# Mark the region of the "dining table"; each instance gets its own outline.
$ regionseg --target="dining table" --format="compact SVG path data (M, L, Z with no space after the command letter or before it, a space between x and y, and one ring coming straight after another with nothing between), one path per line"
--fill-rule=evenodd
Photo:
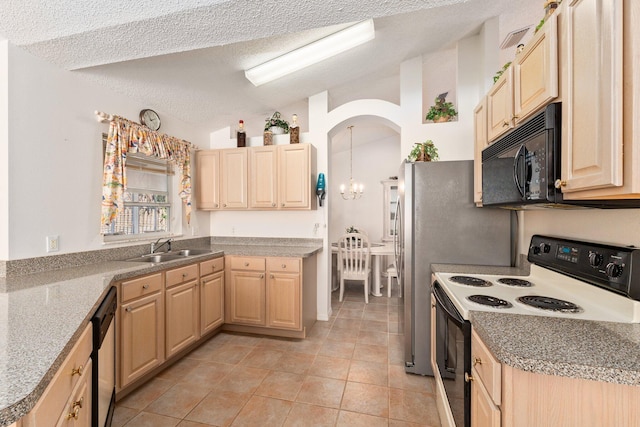
M382 296L381 290L382 286L381 284L382 264L387 256L394 256L394 246L393 242L372 242L370 245L370 251L372 259L373 269L373 286L371 291L371 295L376 296ZM332 243L332 252L337 254L338 250L337 246L338 246L337 242ZM384 270L386 272L386 266Z

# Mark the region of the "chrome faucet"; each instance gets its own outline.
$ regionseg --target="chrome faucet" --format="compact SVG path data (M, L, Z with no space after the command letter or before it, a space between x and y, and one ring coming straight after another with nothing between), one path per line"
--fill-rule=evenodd
M171 251L171 244L172 240L173 239L169 238L164 242L159 245L158 244L162 238L159 238L159 239L152 243L151 244L151 249L150 253L152 254L154 253L163 246L167 244L167 252Z

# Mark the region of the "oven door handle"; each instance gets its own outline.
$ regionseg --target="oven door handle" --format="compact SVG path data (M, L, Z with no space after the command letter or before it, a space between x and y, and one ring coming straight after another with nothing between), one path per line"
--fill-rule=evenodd
M526 148L523 143L518 150L514 159L513 173L514 181L519 193L520 193L521 197L525 197L525 190L524 185L521 185L519 179L519 164L520 158L524 157L524 152Z
M438 305L455 324L461 327L464 323L464 319L462 317L455 308L449 298L444 292L440 284L436 280L433 284L433 289L432 291Z

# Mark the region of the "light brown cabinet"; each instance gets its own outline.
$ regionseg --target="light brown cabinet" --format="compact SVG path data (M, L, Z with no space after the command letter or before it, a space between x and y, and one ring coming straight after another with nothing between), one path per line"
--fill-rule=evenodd
M198 153L196 171L196 205L198 209L214 210L218 209L237 210L251 209L270 210L277 209L306 210L315 208L315 200L312 196L313 154L313 146L309 144L290 144L288 145L250 147L231 149L209 150ZM219 193L219 202L215 199ZM215 167L217 160L219 167Z
M198 209L219 209L220 207L220 150L203 150L196 153L196 199L195 204Z
M92 323L85 328L82 334L32 410L21 420L23 427L84 426L90 426L91 409L92 365L91 355L92 345Z
M227 322L236 324L266 326L266 311L265 302L266 298L265 275L265 258L257 257L230 257L228 264L229 266L229 277L226 294L227 296Z
M267 326L275 328L284 328L296 330L300 330L302 321L301 310L301 294L300 259L294 258L267 258L267 272L268 276L267 281L266 303L267 311Z
M119 359L119 374L117 380L117 388L122 388L164 362L165 358L164 345L165 338L163 277L162 273L158 273L128 281L122 282L120 286L119 325L117 329L117 340Z
M488 141L492 142L512 128L527 119L542 107L558 97L558 41L556 15L550 16L545 24L521 52L517 55L512 63L488 92L486 102L487 126L487 135Z
M482 150L488 146L487 129L487 116L486 109L487 97L485 96L474 110L474 203L480 207L482 204Z
M640 144L637 124L640 119L640 110L637 94L640 83L640 40L634 18L640 14L640 5L634 0L614 0L605 2L596 0L582 0L563 3L558 10L561 28L560 48L562 77L563 119L562 146L562 177L558 184L561 188L565 199L608 199L640 197Z
M165 327L165 352L167 359L173 356L186 347L197 341L200 336L199 311L200 300L198 289L198 264L187 266L166 271L165 311L166 315Z
M226 314L224 329L233 331L261 333L271 335L304 338L307 330L315 321L316 314L315 257L304 258L276 257L259 257L227 256L226 261L226 278L225 282Z
M205 261L200 263L200 335L203 337L216 329L223 324L224 320L224 259L223 257Z
M472 331L471 346L472 375L471 386L471 427L500 427L501 423L501 413L500 408L502 392L501 387L501 365L492 355L474 331Z
M234 210L239 209L246 209L248 206L248 151L244 148L238 148L234 149L226 149L221 151L220 156L220 186L221 208Z

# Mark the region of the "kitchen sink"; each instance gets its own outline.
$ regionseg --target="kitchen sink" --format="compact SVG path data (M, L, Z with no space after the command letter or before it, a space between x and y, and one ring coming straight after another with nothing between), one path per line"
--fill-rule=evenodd
M212 253L212 251L207 249L184 249L174 252L166 252L151 254L143 255L138 257L127 259L126 261L138 262L159 263L181 259L191 256L202 255Z
M183 249L181 250L176 252L177 255L184 256L189 256L202 255L212 253L212 251L207 249Z

